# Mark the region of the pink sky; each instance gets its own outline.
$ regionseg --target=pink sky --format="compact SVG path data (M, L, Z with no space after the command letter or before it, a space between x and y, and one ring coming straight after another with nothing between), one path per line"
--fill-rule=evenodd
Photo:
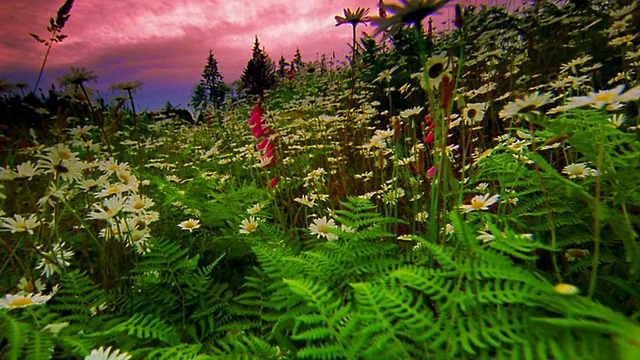
M377 14L377 0L267 0L263 1L251 0L124 0L114 1L92 0L76 0L63 33L69 36L61 43L54 44L39 88L46 89L73 66L93 70L98 76L98 82L89 84L107 97L113 96L107 89L112 83L140 79L145 85L136 95L142 108L153 109L161 107L168 100L174 105L186 106L194 86L199 81L210 48L218 61L220 71L227 83L238 79L251 55L251 50L256 34L272 59L277 62L282 53L289 61L299 46L304 61L311 61L325 53L329 58L334 52L338 60L344 60L349 48L352 29L348 26L335 27L334 15L342 15L343 8L369 7L373 16ZM5 1L0 12L0 44L0 77L34 86L46 47L30 38L29 31L47 37L46 26L50 17L54 17L63 0ZM434 23L440 29L445 18L452 15L453 0ZM483 1L462 0L462 4L487 2ZM365 31L371 28L359 27Z

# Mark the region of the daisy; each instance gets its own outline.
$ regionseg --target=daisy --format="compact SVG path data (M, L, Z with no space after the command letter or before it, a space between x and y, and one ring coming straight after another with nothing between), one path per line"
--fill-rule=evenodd
M331 231L337 228L333 219L327 220L325 215L324 217L315 219L313 223L309 227L310 231L312 235L317 235L318 238L323 237L330 241L338 239L338 236L332 233Z
M304 195L300 198L293 199L297 202L303 205L305 205L311 208L316 205L314 199L309 199L307 195Z
M74 254L74 252L70 250L63 249L65 242L57 244L54 244L51 251L45 252L41 250L43 254L46 255L46 258L41 259L39 263L36 267L36 269L42 269L42 276L49 277L55 272L59 271L61 267L66 267L70 265L70 264L67 260L71 258ZM37 248L41 249L41 246Z
M104 199L102 205L96 204L92 206L96 209L87 215L89 219L102 220L107 220L112 218L118 214L122 210L124 206L125 199L117 195L112 197Z
M602 90L597 92L593 92L586 96L572 97L568 99L568 103L562 107L568 109L580 107L587 105L590 105L595 108L604 108L602 107L613 105L620 102L627 102L636 100L640 98L640 86L637 86L623 93L625 85L620 85L615 88L610 90Z
M27 219L18 214L15 214L13 218L5 217L0 218L1 221L0 226L8 230L12 233L21 232L28 232L29 234L33 234L33 229L41 225L35 214L31 214Z
M125 199L125 203L122 209L127 212L141 212L153 206L154 204L153 200L143 196L137 194L128 197Z
M17 308L22 308L34 305L41 305L45 303L52 298L52 294L48 295L36 294L18 294L14 295L8 294L3 298L0 298L0 308L10 309L9 310Z
M258 213L262 210L262 206L260 203L256 203L256 204L246 210L247 213L251 215L254 215Z
M106 349L102 347L98 349L94 349L89 355L84 358L84 360L128 360L132 356L125 352L121 353L117 349L111 353L111 346Z
M116 172L117 176L120 181L125 187L127 190L132 191L138 191L139 186L139 182L136 177L137 176L133 175L128 171L118 171L120 172Z
M536 109L548 103L552 97L551 93L546 93L540 94L538 91L534 94L529 94L525 96L521 99L516 99L515 101L508 104L500 111L499 116L502 118L506 118L514 116L519 116L523 114L530 113L539 113Z
M462 211L464 213L477 210L488 210L488 207L496 203L499 199L499 195L495 195L491 196L492 194L488 193L484 195L478 195L472 198L470 205L460 205L460 208Z
M195 219L188 219L188 220L181 222L178 226L183 230L187 230L191 232L195 229L200 228L200 221Z
M99 169L103 171L105 173L111 174L120 171L128 171L129 167L128 163L120 163L116 160L114 158L110 158L110 159L104 161L100 161L98 164Z
M53 158L57 160L78 160L76 156L79 153L72 152L66 144L60 143L46 149L48 154L47 158Z
M438 88L440 84L445 77L451 80L451 68L449 58L446 52L442 52L438 54L429 58L426 68L428 81L429 85L433 88Z
M91 131L95 128L91 125L86 125L82 127L78 126L72 129L67 130L69 134L78 139L86 137L89 133Z
M401 111L399 115L400 118L409 118L413 116L418 115L423 111L423 107L419 106L417 107L415 107Z
M326 172L324 168L319 168L312 171L304 178L305 182L322 176L326 174Z
M15 180L22 179L27 179L31 180L34 177L42 174L42 171L35 165L30 162L32 161L27 161L17 166L17 172L15 176Z
M249 234L255 231L257 228L259 224L259 220L255 220L257 219L251 215L248 219L244 219L241 223L239 232L243 234Z
M51 157L47 157L42 161L38 161L38 168L42 169L46 173L53 174L54 179L60 178L66 181L79 181L83 179L83 175L82 172L87 168L87 164L77 159L67 160Z
M485 112L487 108L487 102L481 103L470 103L463 109L461 114L464 119L466 124L478 123L483 119Z
M27 294L32 294L41 293L45 288L44 284L43 284L41 279L35 279L35 281L28 280L24 277L19 280L19 282L17 286L19 290L18 294L24 295Z
M598 172L586 166L585 163L576 163L565 166L562 172L567 175L569 175L569 179L578 178L584 178L591 175L594 175Z

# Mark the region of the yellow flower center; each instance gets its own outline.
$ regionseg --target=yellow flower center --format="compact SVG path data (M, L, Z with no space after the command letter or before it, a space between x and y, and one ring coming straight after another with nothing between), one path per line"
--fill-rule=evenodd
M318 232L321 233L325 234L329 234L329 231L330 227L328 225L324 224L319 226L318 227Z
M476 199L472 199L471 205L472 209L476 210L480 209L485 206L485 201Z
M145 206L144 202L142 201L135 201L137 202L133 203L132 208L135 210L140 210L144 208Z
M120 173L122 174L118 174L118 177L124 185L128 185L130 181L130 177L128 175L124 174Z
M246 225L246 230L247 232L251 232L255 230L257 227L257 223L253 222L251 222Z
M22 298L18 298L8 303L8 306L11 307L18 307L25 306L33 304L33 302L31 298L24 297Z
M61 150L57 152L60 159L62 159L67 160L71 158L71 153L66 151Z
M611 99L616 95L612 93L600 93L602 94L597 94L594 96L594 100L598 102L603 102L608 103L612 100Z

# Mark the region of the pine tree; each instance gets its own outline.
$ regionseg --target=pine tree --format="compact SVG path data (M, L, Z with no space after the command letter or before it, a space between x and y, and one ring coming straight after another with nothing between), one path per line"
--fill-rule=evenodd
M194 90L194 92L191 101L195 109L203 109L211 105L215 108L219 108L224 99L224 92L220 93L223 88L221 86L223 78L219 72L217 60L215 59L211 48L203 71L201 80Z
M298 71L304 66L299 48L296 48L296 52L292 61L291 67L292 69L293 70L297 72Z
M264 49L260 49L260 44L257 36L256 36L252 52L252 57L248 62L241 76L242 88L245 92L245 94L254 95L261 95L264 91L272 88L276 83L276 79L275 64L268 55Z
M280 78L284 78L286 74L286 68L288 64L287 63L283 55L281 55L281 57L279 60L278 64L278 68L277 73Z

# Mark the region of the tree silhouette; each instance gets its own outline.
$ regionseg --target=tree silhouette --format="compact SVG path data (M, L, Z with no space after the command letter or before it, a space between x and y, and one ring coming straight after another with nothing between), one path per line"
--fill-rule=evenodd
M223 78L219 72L217 60L215 58L211 49L210 50L200 83L195 87L191 102L194 108L199 109L203 109L211 105L215 108L219 108L224 100L226 86L222 80Z
M275 63L270 58L264 49L260 49L260 44L257 36L256 36L252 52L252 57L248 62L241 76L242 88L247 95L262 95L264 91L272 88L276 83Z

